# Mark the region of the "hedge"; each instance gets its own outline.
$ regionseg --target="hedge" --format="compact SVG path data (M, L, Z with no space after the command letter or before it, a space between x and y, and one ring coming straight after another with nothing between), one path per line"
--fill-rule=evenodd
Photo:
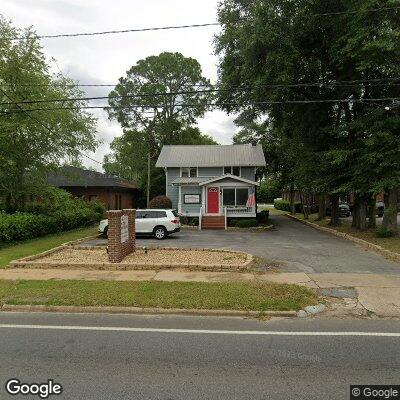
M10 242L30 239L52 233L56 233L81 227L89 226L100 220L103 216L104 209L97 204L87 204L89 205L72 208L68 210L60 210L56 211L50 215L27 213L28 212L19 212L11 214L0 213L0 243Z
M290 212L291 210L289 201L281 200L275 200L274 203L274 208L279 210L286 211ZM294 204L296 213L301 213L302 211L302 204L299 202L295 202Z
M245 228L254 227L258 226L258 223L256 219L252 218L245 218L247 219L241 218L228 218L228 226L233 227Z

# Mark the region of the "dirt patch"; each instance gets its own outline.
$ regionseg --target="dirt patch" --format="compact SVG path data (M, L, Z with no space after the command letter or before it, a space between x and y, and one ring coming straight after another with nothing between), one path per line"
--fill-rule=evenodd
M38 268L93 269L153 269L186 268L190 270L214 270L219 271L223 270L238 271L249 269L253 258L252 256L246 253L222 250L196 249L170 249L166 248L162 249L157 248L153 249L138 249L133 253L124 258L120 263L109 263L107 252L105 247L88 248L82 248L70 246L60 248L56 251L46 253L34 258L20 260L13 263L14 267Z

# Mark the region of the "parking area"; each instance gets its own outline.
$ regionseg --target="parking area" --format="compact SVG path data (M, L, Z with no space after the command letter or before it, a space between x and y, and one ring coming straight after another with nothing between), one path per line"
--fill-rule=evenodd
M276 229L271 231L254 232L246 230L240 231L221 231L184 229L180 232L170 236L165 240L160 241L153 238L137 238L137 246L179 247L212 248L239 250L282 264L281 271L286 272L348 273L395 274L400 274L400 265L385 259L379 255L355 245L351 242L319 231L283 216L271 216ZM100 238L85 242L84 245L106 245L108 240Z

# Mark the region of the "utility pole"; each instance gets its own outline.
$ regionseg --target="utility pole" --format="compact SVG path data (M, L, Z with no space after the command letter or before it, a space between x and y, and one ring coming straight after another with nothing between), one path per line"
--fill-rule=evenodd
M147 208L149 208L150 198L150 164L150 150L148 153L148 157L147 174Z

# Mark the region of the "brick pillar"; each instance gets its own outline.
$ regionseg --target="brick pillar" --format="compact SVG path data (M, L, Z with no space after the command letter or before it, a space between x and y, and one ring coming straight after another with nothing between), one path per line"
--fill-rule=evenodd
M118 263L122 261L122 259L135 250L135 220L136 210L132 209L125 209L123 210L115 210L107 211L108 223L108 258L111 263ZM127 220L127 228L122 226Z

